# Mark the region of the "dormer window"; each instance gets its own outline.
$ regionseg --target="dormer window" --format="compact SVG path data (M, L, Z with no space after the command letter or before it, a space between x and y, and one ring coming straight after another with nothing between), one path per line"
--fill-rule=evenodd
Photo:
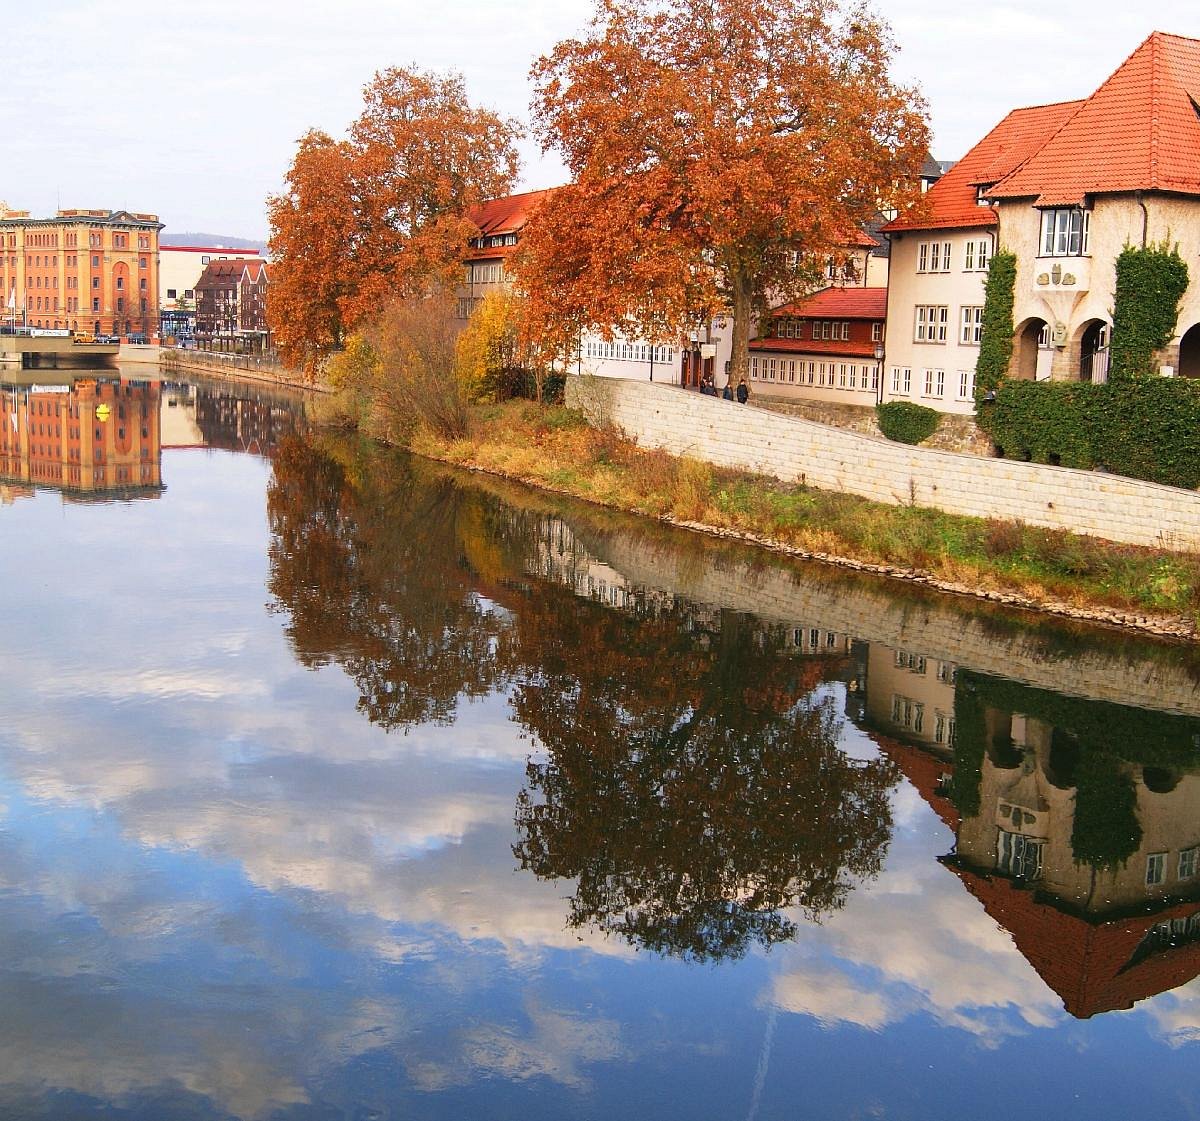
M983 184L976 187L976 202L977 206L985 207L990 205L990 201L986 194L990 188L991 184Z
M1076 256L1087 255L1089 251L1090 212L1077 207L1042 210L1041 227L1041 256Z

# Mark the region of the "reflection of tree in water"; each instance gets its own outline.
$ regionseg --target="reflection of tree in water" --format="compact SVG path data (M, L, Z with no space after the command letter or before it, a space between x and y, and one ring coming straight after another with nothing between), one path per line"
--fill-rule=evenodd
M839 723L829 701L810 697L822 674L821 663L782 656L764 629L744 618L725 613L707 644L686 629L681 614L641 620L607 611L544 592L521 608L517 625L529 676L514 692L517 717L541 739L550 759L528 765L528 786L517 802L518 860L542 878L577 878L568 921L574 928L590 925L655 951L699 961L741 956L755 942L766 945L790 938L796 928L781 911L796 905L812 919L841 906L855 881L878 874L891 832L887 793L897 776L889 762L858 763L838 750Z
M497 622L476 598L455 537L464 494L446 475L434 479L416 463L398 455L344 453L337 460L305 438L283 440L273 460L274 472L268 492L268 513L272 533L270 590L279 608L290 615L287 632L301 662L312 667L335 661L352 677L361 692L360 707L372 721L388 729L451 720L459 696L484 696L496 687L496 663L492 656Z
M855 881L878 873L891 830L887 794L896 777L889 763L851 761L838 748L839 723L831 706L810 696L838 662L782 654L783 634L748 618L684 605L630 615L581 599L553 582L531 578L549 515L512 506L416 459L291 438L276 453L268 506L272 532L270 587L300 661L313 667L335 660L356 680L366 716L386 728L453 719L458 697L484 695L512 681L514 715L545 747L547 763L531 763L517 809L517 859L540 877L576 879L568 920L575 928L592 925L642 946L700 961L739 956L754 944L770 945L795 933L783 910L796 906L813 919L843 904Z

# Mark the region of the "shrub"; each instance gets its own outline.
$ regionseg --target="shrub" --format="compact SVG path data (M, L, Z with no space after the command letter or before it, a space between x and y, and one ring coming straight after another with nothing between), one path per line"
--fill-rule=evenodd
M876 410L880 427L884 435L891 440L908 444L918 444L932 435L937 429L940 418L938 411L910 402L896 401L878 405Z
M1117 474L1190 489L1200 487L1200 385L1188 380L1153 377L1122 380L1105 384L1004 381L990 410L989 433L1006 457L1087 469L1098 466Z

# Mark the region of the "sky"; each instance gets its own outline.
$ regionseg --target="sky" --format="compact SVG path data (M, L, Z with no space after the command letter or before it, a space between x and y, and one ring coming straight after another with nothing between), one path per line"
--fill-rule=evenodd
M518 3L460 0L452 6L408 0L215 0L196 7L141 0L45 0L37 5L0 0L6 62L0 89L0 200L42 216L61 206L121 208L158 213L169 232L202 231L245 237L266 237L265 197L279 188L300 134L314 126L339 136L361 108L361 87L382 67L406 65L463 73L472 100L524 120L528 113L530 64L560 40L583 31L592 13L591 0L522 0ZM898 78L919 85L928 103L937 159L956 159L1014 106L1087 96L1154 29L1200 38L1200 5L1193 0L1161 0L1151 5L1112 0L1018 0L982 5L953 0L877 0L876 9L891 26L899 49L895 67ZM529 139L522 146L524 187L539 188L563 181L563 166Z

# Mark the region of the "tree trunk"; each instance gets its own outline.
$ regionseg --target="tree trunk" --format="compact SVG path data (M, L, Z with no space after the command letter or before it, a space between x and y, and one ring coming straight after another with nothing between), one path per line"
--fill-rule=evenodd
M752 304L751 295L751 279L742 269L734 269L731 275L733 324L730 381L735 386L742 378L749 379L749 351L748 346L750 337Z

